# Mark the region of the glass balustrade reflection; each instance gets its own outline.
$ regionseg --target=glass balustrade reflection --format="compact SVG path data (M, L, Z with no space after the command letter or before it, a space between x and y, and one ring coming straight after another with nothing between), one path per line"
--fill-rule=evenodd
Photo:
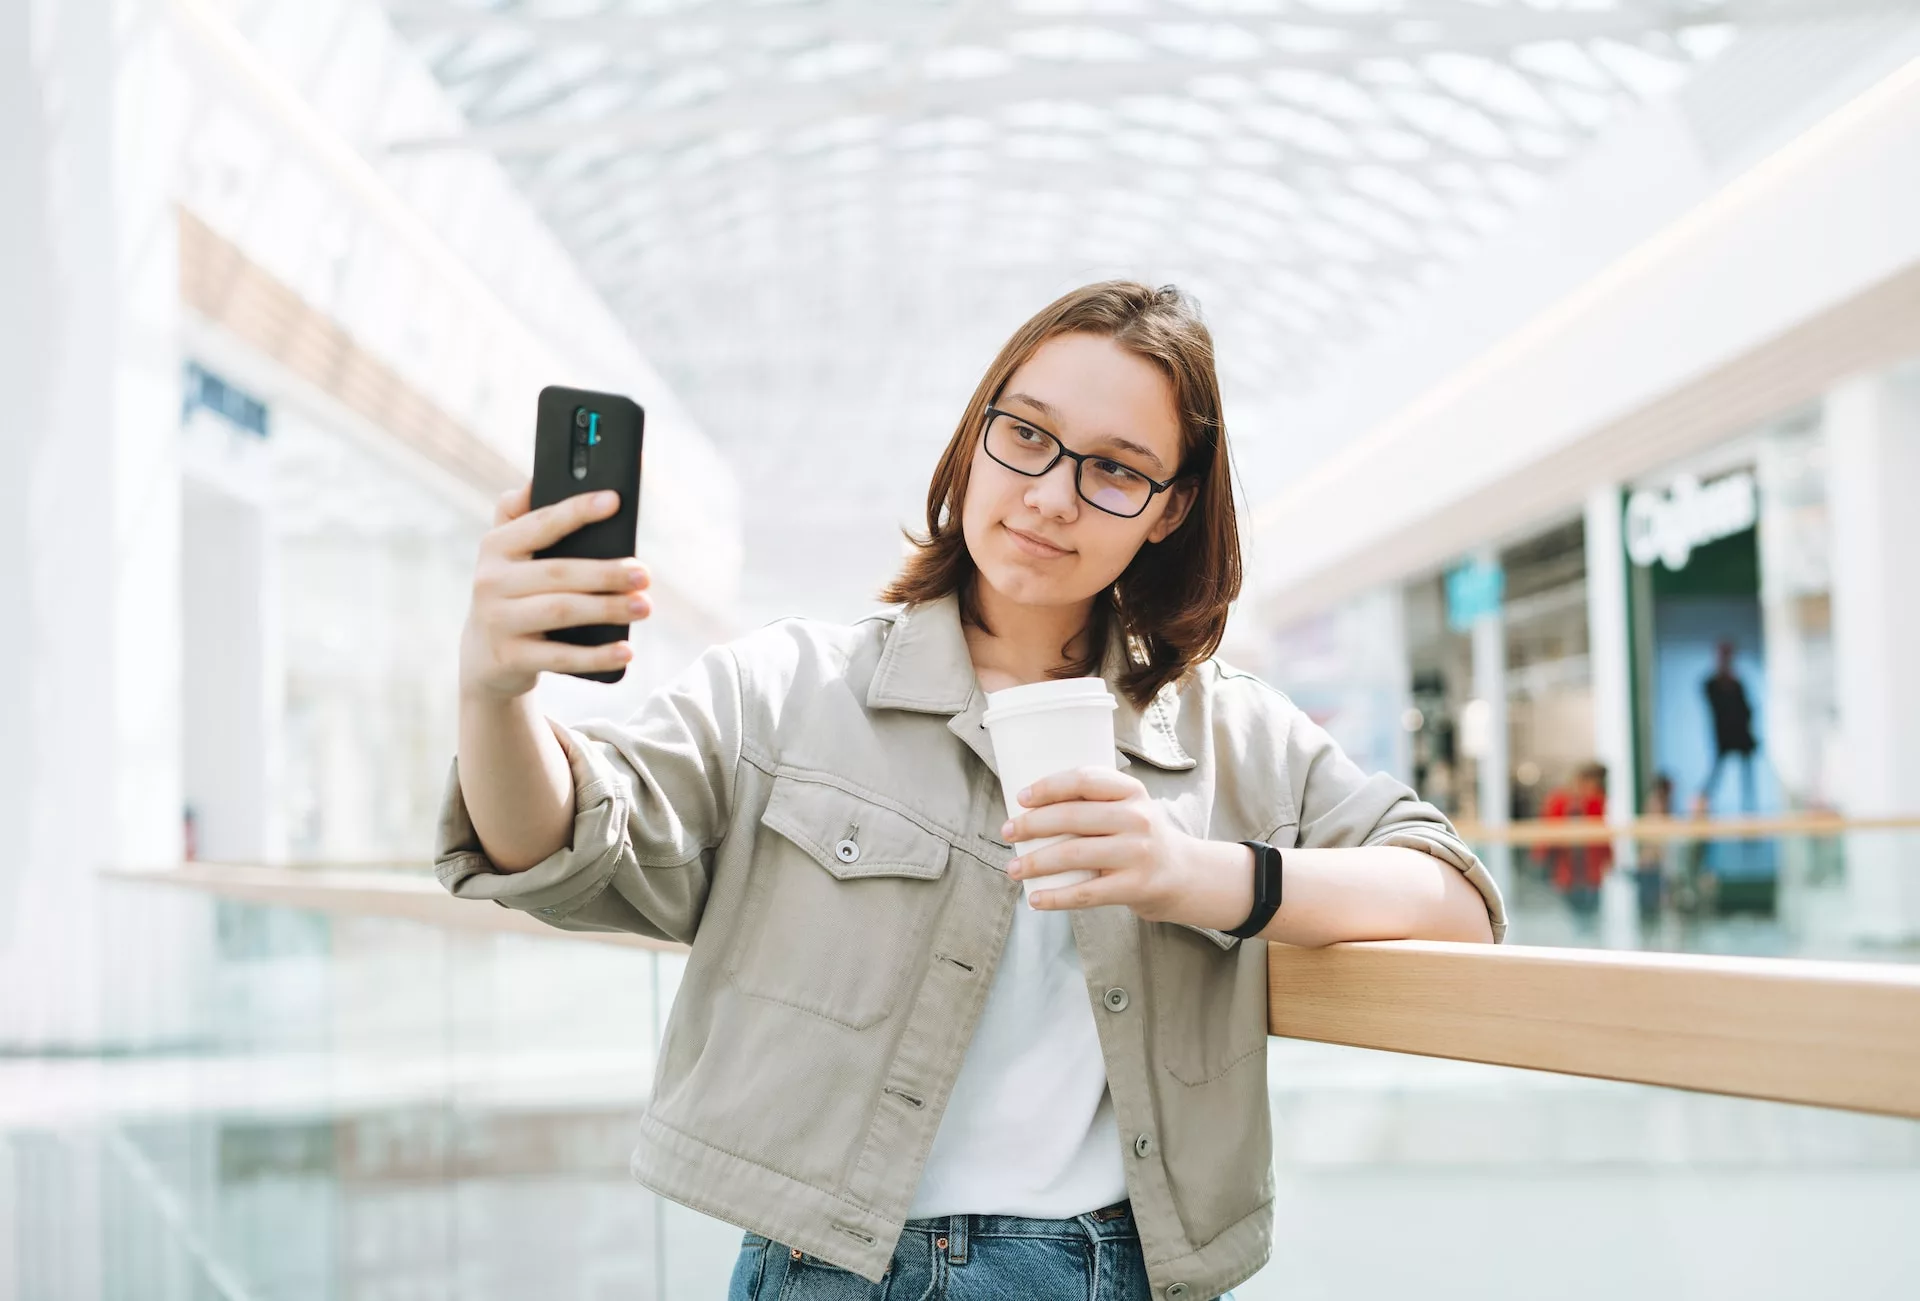
M1509 942L1537 945L1880 961L1920 961L1914 900L1920 897L1920 830L1882 827L1815 833L1755 834L1706 822L1696 828L1680 823L1645 834L1571 845L1553 837L1558 830L1535 823L1505 839L1476 841L1473 847L1502 879L1510 911Z

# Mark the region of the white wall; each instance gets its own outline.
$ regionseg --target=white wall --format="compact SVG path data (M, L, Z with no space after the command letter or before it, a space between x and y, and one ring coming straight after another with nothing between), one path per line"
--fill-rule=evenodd
M7 264L0 304L0 385L9 409L0 426L0 510L0 607L8 611L0 657L0 978L0 1047L133 1047L194 1037L208 914L205 902L102 885L100 867L171 862L180 854L182 814L180 667L177 274L171 189L180 99L167 28L146 0L63 0L58 4L0 6L0 122L9 133L6 184L0 187L0 256Z

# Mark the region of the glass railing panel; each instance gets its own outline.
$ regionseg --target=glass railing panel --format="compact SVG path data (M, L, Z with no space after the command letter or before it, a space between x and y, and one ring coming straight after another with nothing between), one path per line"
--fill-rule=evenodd
M195 1053L32 1064L0 1062L0 1243L32 1237L35 1249L8 1270L0 1251L0 1298L304 1301L375 1297L516 1301L547 1296L650 1298L723 1296L741 1231L658 1199L632 1181L626 1165L652 1079L654 1049L685 958L604 944L447 930L423 924L224 903L204 1041ZM35 1106L64 1090L66 1106Z
M1628 836L1593 844L1538 843L1521 830L1512 840L1475 839L1474 848L1502 880L1510 908L1509 942L1535 945L1879 961L1920 960L1920 829L1872 828L1829 834L1736 834L1707 822L1693 835L1684 826L1644 839Z
M1920 1199L1920 1122L1290 1040L1273 1040L1269 1052L1277 1196L1273 1263L1236 1291L1237 1301L1308 1297L1592 1301L1792 1301L1829 1296L1861 1301L1920 1296L1920 1238L1910 1230Z

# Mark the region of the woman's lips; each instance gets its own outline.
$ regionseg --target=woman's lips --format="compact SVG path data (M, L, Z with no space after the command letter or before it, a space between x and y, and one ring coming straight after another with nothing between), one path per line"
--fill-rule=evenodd
M1016 546L1028 554L1041 558L1056 558L1071 553L1065 549L1054 546L1004 524Z

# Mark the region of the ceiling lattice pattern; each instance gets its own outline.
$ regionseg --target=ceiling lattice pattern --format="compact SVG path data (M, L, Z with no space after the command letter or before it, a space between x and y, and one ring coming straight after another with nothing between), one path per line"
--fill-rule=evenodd
M1308 387L1331 351L1368 335L1501 227L1611 117L1677 86L1749 25L1803 21L1888 6L1849 0L802 0L782 4L653 0L388 0L390 11L464 111L470 129L457 139L389 141L396 153L484 146L511 170L638 338L724 445L768 452L758 472L787 483L828 450L850 404L937 446L968 386L1011 326L1068 284L1110 273L1176 280L1199 294L1218 339L1228 395L1271 396ZM866 484L897 518L913 513L912 474Z
M1665 91L1726 42L1741 8L1779 15L1793 6L1662 0L1615 3L1419 0L963 3L905 0L772 4L585 5L511 0L487 6L395 0L394 12L466 111L476 139L503 156L612 298L660 302L675 279L698 267L749 279L813 262L896 265L911 259L982 268L1160 260L1217 267L1228 282L1265 291L1245 305L1285 369L1387 317L1428 275L1471 249L1537 188L1540 178L1623 105Z

